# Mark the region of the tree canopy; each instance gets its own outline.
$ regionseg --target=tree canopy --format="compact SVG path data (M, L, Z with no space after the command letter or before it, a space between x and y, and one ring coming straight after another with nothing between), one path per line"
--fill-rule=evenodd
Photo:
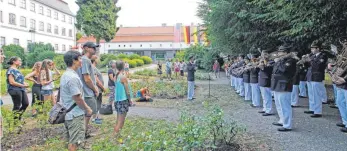
M117 1L111 0L77 0L76 2L80 9L77 13L77 22L76 26L79 30L83 30L84 33L89 36L93 36L96 38L96 42L99 43L101 38L108 42L109 41L113 39L118 29L116 26L116 21L118 17L117 14L120 9L120 8L115 6Z
M294 48L303 53L308 50L310 42L317 40L325 43L339 45L338 38L346 35L347 21L347 3L337 0L306 0L302 1L288 0L278 0L274 1L266 0L203 0L199 5L198 15L203 21L208 31L208 37L211 42L212 46L222 51L230 54L243 52L248 53L254 51L258 48L272 50L276 50L279 45L286 43L292 44Z

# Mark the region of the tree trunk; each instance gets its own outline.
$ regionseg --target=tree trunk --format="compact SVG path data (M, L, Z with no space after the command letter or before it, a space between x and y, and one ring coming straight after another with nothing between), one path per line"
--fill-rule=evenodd
M96 54L99 58L100 55L100 46L96 48ZM100 37L97 37L96 40L96 44L99 45L100 45Z

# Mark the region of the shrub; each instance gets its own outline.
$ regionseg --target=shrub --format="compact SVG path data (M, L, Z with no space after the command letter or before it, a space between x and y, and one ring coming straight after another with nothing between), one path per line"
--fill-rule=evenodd
M134 73L135 75L150 76L156 76L157 75L157 71L153 69L145 69L143 70L137 71Z
M141 57L137 54L131 54L129 57L129 59L133 60L134 59L140 59Z
M152 59L150 57L146 56L141 56L142 61L143 60L145 64L149 64L152 63Z
M132 60L136 62L136 66L143 66L144 65L144 61L140 59L134 59Z
M47 51L40 53L37 57L37 61L43 61L45 59L49 59L53 60L56 54L55 52L51 51Z
M134 68L138 66L137 65L136 61L127 59L122 59L122 61L127 62L128 62L130 68Z
M56 55L53 59L54 62L57 68L61 70L64 69L66 69L66 65L64 61L64 56L62 55Z
M25 65L26 63L26 59L24 51L24 48L20 47L22 46L16 45L10 44L12 45L7 45L2 47L2 48L4 52L4 54L6 57L3 63L3 67L5 68L10 67L7 64L8 61L11 57L16 56L22 59L22 65Z
M118 58L122 60L125 59L129 59L129 57L125 54L121 54L117 55Z

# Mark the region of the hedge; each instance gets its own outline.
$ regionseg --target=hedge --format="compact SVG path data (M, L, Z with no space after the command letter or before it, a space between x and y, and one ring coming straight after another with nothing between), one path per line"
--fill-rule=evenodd
M144 65L144 61L140 59L134 59L132 60L136 62L136 66L143 66Z
M141 56L142 61L143 60L145 64L149 64L152 63L152 59L150 57L146 56Z

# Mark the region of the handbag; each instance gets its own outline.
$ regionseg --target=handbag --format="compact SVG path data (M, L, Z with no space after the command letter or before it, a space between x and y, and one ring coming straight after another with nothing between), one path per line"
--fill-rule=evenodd
M99 113L103 115L109 115L113 114L113 112L112 105L108 104L102 104L100 108Z
M48 122L51 124L60 124L65 122L65 118L66 114L72 110L76 105L76 103L74 103L71 107L67 109L61 104L60 99L60 88L58 88L57 102L52 108L49 113L49 117Z

